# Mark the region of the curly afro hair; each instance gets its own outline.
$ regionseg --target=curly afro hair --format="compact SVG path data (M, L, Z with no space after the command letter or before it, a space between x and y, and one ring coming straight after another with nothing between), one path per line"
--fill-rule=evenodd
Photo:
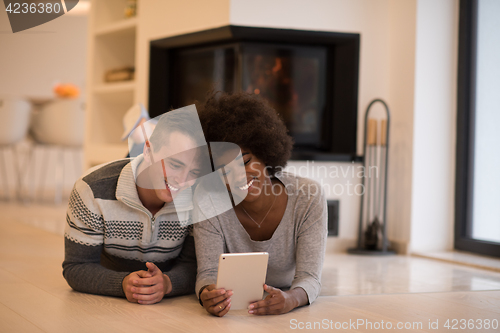
M205 137L207 142L230 142L238 145L243 149L248 149L251 153L264 162L270 175L274 176L276 172L285 167L290 156L293 145L293 140L287 133L287 129L284 123L275 110L263 99L257 95L242 92L233 94L211 91L208 95L207 101L202 105L199 115Z

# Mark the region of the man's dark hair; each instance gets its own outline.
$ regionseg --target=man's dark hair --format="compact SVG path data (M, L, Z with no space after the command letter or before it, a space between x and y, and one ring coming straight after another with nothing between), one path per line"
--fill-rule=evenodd
M243 92L231 94L223 92L215 92L211 91L199 113L200 119L205 137L207 142L228 142L235 143L243 149L248 149L251 153L264 162L270 175L274 175L280 168L284 168L290 156L293 145L293 140L287 133L287 129L284 123L275 110L260 96Z

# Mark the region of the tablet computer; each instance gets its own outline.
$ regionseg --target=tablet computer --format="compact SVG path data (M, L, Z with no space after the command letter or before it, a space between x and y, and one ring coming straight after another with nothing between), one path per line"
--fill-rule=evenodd
M263 288L266 278L268 259L268 252L252 252L250 253L241 253L221 254L219 258L219 263L216 289L222 288L233 291L231 298L231 310L247 309L250 303L257 301L262 299L264 290Z

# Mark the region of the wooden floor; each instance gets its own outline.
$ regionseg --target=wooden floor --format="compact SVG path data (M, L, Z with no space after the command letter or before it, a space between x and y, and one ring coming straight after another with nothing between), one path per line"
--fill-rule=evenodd
M487 320L500 322L500 273L465 268L421 258L401 257L380 260L372 258L328 254L325 266L322 294L314 304L280 316L257 317L249 315L244 311L233 311L223 318L213 317L205 313L193 295L164 300L159 304L148 306L129 303L124 299L83 294L72 291L62 277L63 237L59 234L49 232L3 216L0 211L0 332L232 332L280 332L307 329L358 332L380 331L391 323L393 331L399 324L404 332L440 332L451 331L444 326L448 320L451 327L455 318L459 321L455 327L462 332L500 332L500 326L495 329L460 328L460 319L473 320L476 328ZM392 281L393 288L382 280L394 276L407 281ZM429 329L429 321L435 325L437 320L438 329ZM407 268L409 273L396 273Z

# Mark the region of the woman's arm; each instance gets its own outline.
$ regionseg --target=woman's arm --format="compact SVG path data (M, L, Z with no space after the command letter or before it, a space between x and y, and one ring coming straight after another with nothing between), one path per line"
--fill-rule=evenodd
M207 311L213 315L219 316L223 316L229 311L231 304L231 299L232 291L214 288L217 276L218 266L218 259L220 254L224 253L224 238L221 230L215 227L208 219L201 222L195 223L193 231L195 242L196 253L198 265L198 271L195 291L202 305Z
M208 219L207 220L193 224L193 230L197 262L196 292L198 296L202 287L216 283L218 267L218 259L220 254L224 253L224 242L222 232L215 227Z
M270 294L264 300L251 304L249 312L255 314L279 314L286 313L298 307L312 303L318 297L321 287L321 275L326 245L327 229L327 217L326 200L322 192L318 190L318 195L309 200L306 195L299 197L297 203L298 206L297 213L301 215L293 217L299 219L296 240L296 250L295 254L296 262L296 267L295 276L291 286L290 290L286 291L271 287L266 291Z
M320 292L321 288L321 275L326 248L327 230L327 204L324 194L321 190L309 203L304 211L296 239L296 269L294 279L291 286L291 290L301 287L306 293L308 298L308 304L311 304L316 299ZM305 199L305 196L299 199Z

